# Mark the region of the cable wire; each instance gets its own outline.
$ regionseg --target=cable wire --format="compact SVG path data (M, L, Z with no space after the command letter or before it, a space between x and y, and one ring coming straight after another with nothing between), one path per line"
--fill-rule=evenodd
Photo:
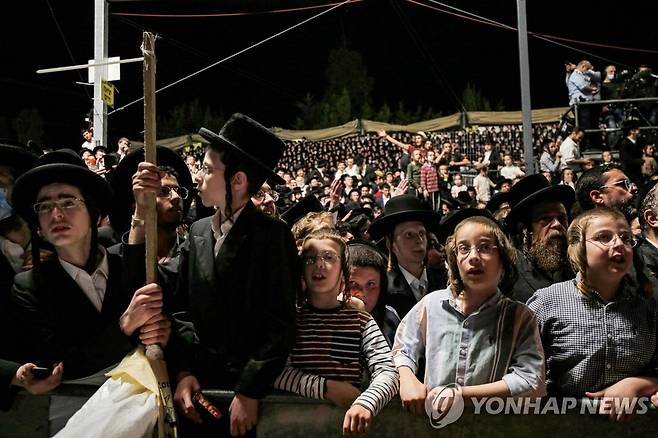
M156 94L174 86L184 81L200 74L212 68L237 56L261 45L267 42L301 26L348 3L349 3L361 0L346 0L328 9L321 12L279 32L264 39L220 60L169 84L155 91ZM108 116L117 112L125 109L135 104L144 100L144 96L108 113Z

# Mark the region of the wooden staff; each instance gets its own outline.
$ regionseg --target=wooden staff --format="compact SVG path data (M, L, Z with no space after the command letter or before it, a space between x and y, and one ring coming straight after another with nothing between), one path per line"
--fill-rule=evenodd
M142 49L144 56L143 72L144 88L144 141L145 161L156 164L156 121L155 88L156 61L155 54L155 36L148 32L144 32ZM163 351L161 346L154 344L146 347L146 354L158 383L160 394L160 414L158 418L158 434L160 438L177 436L175 411L173 407L173 400ZM157 250L158 244L156 199L155 194L149 193L147 197L147 210L145 219L146 271L146 284L155 283L157 279Z

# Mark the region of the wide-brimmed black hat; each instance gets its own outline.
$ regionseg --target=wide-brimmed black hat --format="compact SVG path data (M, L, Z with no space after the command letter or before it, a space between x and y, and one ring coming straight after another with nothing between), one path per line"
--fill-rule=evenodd
M278 162L285 150L285 143L269 130L254 120L240 113L236 113L227 121L218 134L205 128L200 129L199 134L207 140L213 143L223 144L236 151L259 168L266 179L274 184L285 184L284 180L274 172Z
M482 216L494 220L492 213L485 209L471 208L464 208L464 209L453 211L442 218L440 224L440 229L438 230L437 237L442 244L445 244L449 236L453 234L458 224L464 220L471 217Z
M403 222L416 221L423 222L427 228L434 228L439 221L439 215L436 213L424 207L419 198L411 195L402 195L391 198L386 204L384 210L384 214L373 221L369 228L369 233L375 241L385 236L393 230L395 226Z
M3 143L0 143L0 166L5 166L13 168L19 175L30 169L37 159L37 155L31 152L25 147Z
M323 211L322 205L314 194L309 194L291 207L281 214L280 218L291 227L299 220L308 213L313 212L319 212Z
M14 187L12 195L12 208L29 223L36 223L37 217L33 209L38 193L43 186L54 183L62 183L77 187L88 197L92 197L98 209L101 217L106 216L112 199L112 191L106 180L94 172L88 169L84 163L79 164L61 163L52 163L40 165L39 160L36 160L34 168L28 171L18 178Z
M486 203L486 208L489 212L494 213L505 203L509 203L509 192L498 192L492 195L490 200Z
M132 189L132 177L137 171L139 163L145 160L144 148L140 148L129 153L119 163L114 170L110 184L114 194L114 199L109 214L112 228L120 235L129 230L133 209L134 197ZM183 218L187 215L193 199L194 187L190 171L181 156L172 150L162 146L156 146L156 162L158 166L165 166L173 168L178 175L177 179L179 186L188 190L189 194L187 198L183 200Z
M65 148L50 152L41 156L36 164L39 166L49 164L61 164L66 163L74 165L83 166L87 167L83 159L72 149Z
M531 207L541 202L554 201L558 201L562 203L568 212L575 200L575 192L570 186L564 185L551 185L542 174L534 174L520 179L508 192L508 200L511 210L505 220L508 227L512 227L521 222L527 221L531 212Z

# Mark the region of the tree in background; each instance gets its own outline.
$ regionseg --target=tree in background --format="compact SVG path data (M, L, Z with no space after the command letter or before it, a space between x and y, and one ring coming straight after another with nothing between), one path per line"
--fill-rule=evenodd
M504 111L504 106L501 99L498 101L495 106L492 106L490 100L482 95L482 91L469 82L468 81L462 93L462 103L467 111Z
M37 109L33 108L31 109L22 109L17 116L12 122L12 127L15 134L14 138L23 144L27 144L28 140L32 140L38 144L42 144L44 133L44 129L42 117Z
M157 124L158 138L164 138L178 136L191 133L196 133L201 125L210 129L214 129L219 130L224 123L226 119L223 113L213 111L208 106L202 107L198 99L191 100L193 101L183 103L174 107L166 114L162 116L158 114Z

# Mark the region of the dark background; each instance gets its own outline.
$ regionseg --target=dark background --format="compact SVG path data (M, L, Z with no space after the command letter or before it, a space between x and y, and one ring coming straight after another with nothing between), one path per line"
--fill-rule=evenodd
M344 45L362 54L370 77L374 79L373 105L380 106L384 101L394 108L401 99L411 107L420 104L450 114L459 110L448 88L459 97L467 81L475 84L492 103L501 100L507 110L520 109L520 97L517 37L515 32L491 27L423 8L401 0L369 0L345 5L309 23L157 95L159 113L198 97L201 103L227 115L241 110L268 126L289 127L299 114L295 104L308 92L320 97L326 85L325 72L329 50ZM3 58L0 76L0 128L9 126L21 109L37 109L44 122L44 143L53 147L80 146L85 114L91 109L92 88L74 83L87 80L87 70L37 75L36 69L84 63L93 56L93 0L28 0L6 2L0 25ZM162 37L156 44L157 82L159 88L322 11L318 9L299 12L253 15L259 11L324 4L330 0L234 1L183 1L112 1L109 13L128 12L207 13L252 12L248 16L205 18L158 18L109 16L109 56L139 57L143 29L154 31ZM656 2L640 1L609 2L527 1L529 31L604 44L658 50L658 23ZM529 37L532 98L532 108L567 106L563 61L589 59L598 70L609 64L592 54L635 68L642 62L657 67L658 55L565 43L592 53L588 55ZM516 2L512 0L445 0L449 4L516 27ZM141 103L109 116L109 144L114 146L119 135L138 139L143 125L143 107ZM142 63L123 65L116 98L118 107L142 96ZM410 36L410 27L418 38ZM423 50L432 57L422 57ZM418 0L430 5L430 0Z

